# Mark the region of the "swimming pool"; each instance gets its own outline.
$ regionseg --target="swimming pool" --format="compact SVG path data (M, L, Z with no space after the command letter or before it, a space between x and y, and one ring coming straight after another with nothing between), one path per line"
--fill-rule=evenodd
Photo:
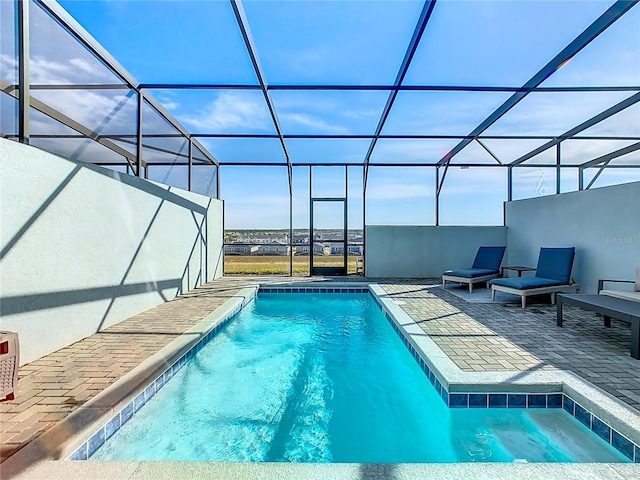
M352 294L300 293L282 294L262 293L219 332L156 393L136 415L115 433L106 425L103 436L112 437L90 458L129 460L191 460L390 463L409 462L521 461L620 462L629 460L560 408L476 408L450 409L393 329L369 293ZM543 406L552 406L548 396Z

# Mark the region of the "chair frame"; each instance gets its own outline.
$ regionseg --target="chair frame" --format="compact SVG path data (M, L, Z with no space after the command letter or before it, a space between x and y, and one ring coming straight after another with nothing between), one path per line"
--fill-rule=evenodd
M473 265L470 270L484 268L482 267L473 267L475 266L482 249L489 249L502 248L502 256L497 270L493 273L474 277L452 275L450 274L455 272L450 270L442 274L442 288L445 289L446 281L455 282L462 284L468 284L469 293L473 293L473 284L478 283L485 282L486 288L489 288L489 280L500 277L501 275L500 265L504 256L506 250L506 246L490 246L488 245L484 246L479 246ZM492 271L490 268L486 270Z
M580 285L574 281L572 276L575 260L574 256L569 273L570 284L553 285L535 288L522 289L501 285L491 284L492 294L492 301L495 301L495 295L496 291L499 291L519 296L521 297L521 305L523 309L526 308L526 297L531 296L551 293L551 303L555 306L557 293L563 293L567 290L575 290L576 295L580 290ZM539 257L542 252L542 247L539 254ZM537 275L537 266L535 271Z
M515 288L491 284L492 294L492 301L494 301L496 291L499 291L516 295L521 296L521 304L522 308L526 308L526 300L528 296L531 296L549 293L551 294L551 303L556 304L556 293L564 293L564 290L575 290L576 293L579 293L580 285L574 282L570 284L527 289L517 289Z
M476 283L485 282L487 288L489 288L488 281L492 279L500 277L500 273L476 277L462 277L442 274L442 286L444 290L446 281L455 282L462 284L467 282L469 290L469 294L473 292L473 284Z

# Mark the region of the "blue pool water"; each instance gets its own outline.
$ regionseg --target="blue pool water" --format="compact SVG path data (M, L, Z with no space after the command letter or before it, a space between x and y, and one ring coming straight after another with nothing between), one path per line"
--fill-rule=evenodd
M469 461L624 462L626 458L561 409L448 409L369 294L260 294L161 389L138 413L106 442L91 458L127 460L262 461L311 462L465 462Z

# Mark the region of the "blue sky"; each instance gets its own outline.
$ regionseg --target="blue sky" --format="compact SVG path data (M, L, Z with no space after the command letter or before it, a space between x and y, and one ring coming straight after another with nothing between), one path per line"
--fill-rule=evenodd
M244 1L244 8L268 85L369 85L393 83L423 4L415 1ZM613 1L438 1L404 83L410 85L521 86L614 2ZM89 1L61 0L61 5L141 83L218 83L254 85L258 84L229 1ZM389 93L381 91L277 91L270 92L284 134L373 134ZM262 94L256 90L228 89L224 90L156 90L151 93L192 133L272 134L276 133ZM403 92L399 94L382 133L466 135L511 94L494 92ZM543 86L640 85L640 7L636 7L544 82ZM222 167L222 196L226 202L228 228L287 228L289 221L287 169ZM558 135L632 94L628 92L532 93L486 132L490 134ZM367 193L367 224L432 224L434 220L434 168L370 168ZM506 198L506 174L502 168L450 168L441 196L440 224L501 224L503 202ZM115 82L114 76L70 39L58 39L66 45L61 53L58 43L46 40L56 34L41 12L33 12L32 83ZM119 91L38 91L33 94L93 128L109 133L132 133L135 116L135 97ZM363 162L370 140L288 140L287 146L293 162ZM399 140L380 140L370 161L434 163L457 144L457 140ZM221 161L286 162L277 139L211 139L200 140ZM514 198L553 193L555 178L553 169L521 168L514 175ZM574 165L635 142L631 141L573 141L562 144L563 162ZM584 133L640 135L640 110L636 105ZM308 227L308 168L294 167L294 227ZM542 144L545 140L485 140L484 144L501 160L508 162ZM362 227L361 168L349 168L350 227ZM153 167L150 177L182 187L186 185L185 169ZM472 142L453 162L496 163L479 144ZM343 178L316 168L313 176L319 188L344 192ZM612 170L601 176L597 185L639 179L638 171ZM144 116L145 133L172 130L148 108ZM3 31L2 63L4 80L11 80L9 32ZM573 168L562 174L562 191L577 190L577 174ZM555 160L554 148L532 160L532 164ZM56 127L39 118L33 127L48 131ZM615 162L639 162L638 152ZM198 185L211 185L211 178L205 178ZM0 2L4 15L9 2Z

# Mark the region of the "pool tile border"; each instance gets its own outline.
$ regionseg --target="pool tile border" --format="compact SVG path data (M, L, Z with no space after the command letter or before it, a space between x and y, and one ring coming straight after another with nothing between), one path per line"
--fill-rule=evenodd
M257 292L246 297L241 303L229 312L197 342L177 360L160 374L141 392L110 419L95 433L69 456L66 460L87 460L110 438L132 418L135 413L139 410L188 362L221 330L226 327L237 313L254 298Z
M69 456L67 460L87 460L112 436L133 417L134 413L144 406L159 390L223 328L227 325L240 310L260 293L329 293L362 294L369 293L405 346L446 405L450 408L508 408L563 409L570 414L634 463L640 463L640 447L615 429L580 405L568 395L560 392L546 393L495 392L487 393L450 393L411 342L404 331L387 311L378 297L369 287L336 287L297 287L289 286L267 287L259 286L254 292L229 312L195 344L170 366Z
M510 392L500 393L493 392L489 393L450 393L438 378L437 374L430 368L409 339L406 333L386 310L382 303L374 293L370 291L376 303L386 318L445 403L450 408L502 408L563 409L625 456L632 462L640 464L640 446L636 444L597 416L586 409L565 393L561 392L543 393Z

